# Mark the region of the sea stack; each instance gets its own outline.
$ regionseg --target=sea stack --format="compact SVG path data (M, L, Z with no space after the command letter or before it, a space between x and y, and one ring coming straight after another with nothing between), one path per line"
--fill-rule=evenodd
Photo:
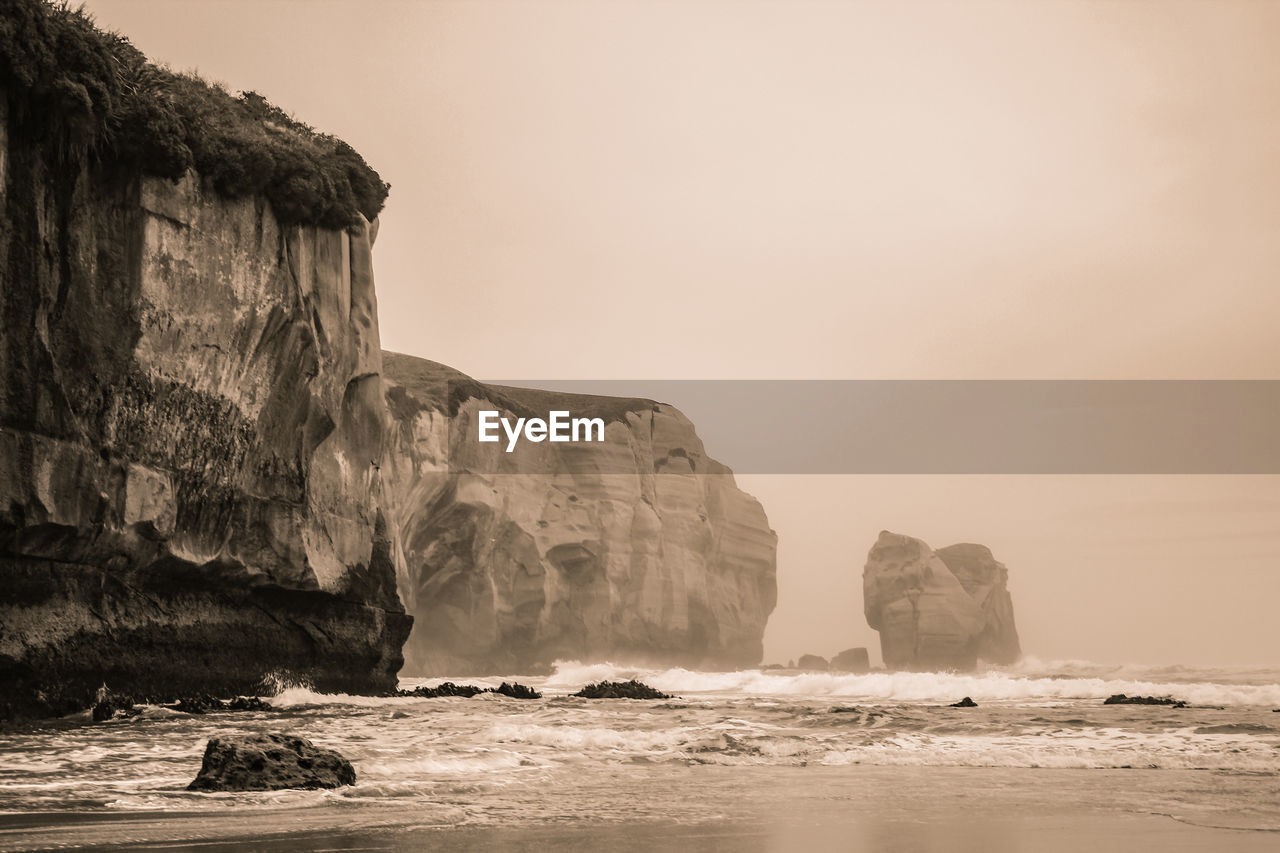
M405 559L400 592L417 625L405 649L407 675L507 673L546 668L557 659L614 660L709 668L741 668L760 663L764 628L776 601L776 537L758 500L737 487L730 469L708 456L690 421L674 407L644 399L575 395L483 384L451 368L427 360L388 352L382 355L387 401L394 420L388 476L396 498L394 514ZM552 408L605 420L603 442L578 444L520 443L509 453L499 444L476 445L463 439L476 431L477 411L495 410L507 415L545 415Z
M924 541L883 530L868 555L863 575L865 615L869 625L880 633L882 655L886 668L904 670L973 670L979 661L1000 664L1014 663L1022 656L1007 586L1007 567L996 561L985 545L959 544L933 551Z

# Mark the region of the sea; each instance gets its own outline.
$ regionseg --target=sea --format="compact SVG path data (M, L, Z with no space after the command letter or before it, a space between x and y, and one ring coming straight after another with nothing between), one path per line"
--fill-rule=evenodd
M87 713L0 731L0 849L118 848L232 850L247 844L283 850L446 849L1004 850L1059 849L1280 849L1280 667L1161 667L1030 660L973 674L884 672L856 675L784 670L709 672L559 661L550 675L401 680L404 688L447 680L489 687L513 679L544 693L537 701L486 693L472 698L383 698L319 694L299 685L280 685L269 699L277 711L191 715L153 706L135 718L93 723ZM209 737L276 730L300 735L349 757L358 772L355 786L332 790L233 794L188 792ZM636 678L674 696L668 700L588 700L570 696L588 682ZM1104 705L1104 698L1116 694L1174 697L1190 706ZM978 707L949 707L967 695Z

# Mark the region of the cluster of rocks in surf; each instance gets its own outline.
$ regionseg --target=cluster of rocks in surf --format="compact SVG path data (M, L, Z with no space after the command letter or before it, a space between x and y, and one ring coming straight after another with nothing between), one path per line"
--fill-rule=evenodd
M1184 708L1188 706L1187 702L1169 697L1135 696L1128 696L1124 694L1115 694L1104 700L1103 705L1143 705L1166 706L1177 708Z
M814 672L829 672L845 674L868 674L871 670L868 652L864 646L841 651L829 660L821 656L813 654L804 654L797 660L789 661L787 666L775 664L766 665L761 669L797 669Z
M301 737L279 733L264 733L251 735L214 737L208 741L199 773L187 788L193 791L261 791L291 788L333 788L356 784L356 771L350 762L336 751L320 747ZM433 687L421 686L412 690L399 690L387 696L426 698L456 697L469 698L485 694L498 694L519 699L540 699L542 694L524 685L505 682L496 688L444 682ZM590 699L632 699L649 700L674 698L632 678L625 682L603 681L586 685L572 696ZM200 696L195 714L208 710L230 710L228 702Z
M593 699L637 699L646 700L675 698L643 683L633 679L625 682L617 682L603 681L586 685L572 696L580 698Z
M519 683L502 682L499 687L479 687L472 685L460 685L447 681L435 686L421 686L408 690L398 690L388 695L399 697L428 698L456 697L469 698L483 694L498 694L517 699L541 699L542 693Z
M276 710L269 702L257 696L239 696L229 699L222 699L206 694L187 696L171 702L155 702L132 696L126 696L101 688L89 713L94 722L103 722L114 719L131 719L139 716L149 707L156 707L180 713L199 715L216 712L268 712Z

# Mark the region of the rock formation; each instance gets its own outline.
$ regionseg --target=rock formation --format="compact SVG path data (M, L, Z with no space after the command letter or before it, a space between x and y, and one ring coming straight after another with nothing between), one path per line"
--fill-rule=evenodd
M268 204L253 196L231 202L205 188L193 171L177 183L138 175L88 157L59 162L6 118L9 98L0 90L0 652L0 717L88 707L101 684L139 699L256 693L265 677L297 678L329 691L380 691L394 688L410 623L396 595L395 545L383 506L382 465L386 419L370 251L375 229L364 223L347 231L279 226Z
M395 485L397 523L406 558L400 593L418 621L405 652L407 674L466 674L518 672L548 665L557 659L609 659L672 665L738 668L760 662L765 621L775 605L775 538L759 502L736 487L731 471L706 455L691 423L675 408L645 400L579 396L484 385L435 362L384 352L387 399L396 423L389 481ZM520 444L509 454L502 446L465 442L480 408L522 414L561 409L607 421L603 444Z
M868 650L862 647L857 647L844 650L831 659L830 666L832 671L856 674L867 674L870 670L870 666Z
M187 786L190 791L261 791L296 788L307 789L334 788L356 784L356 773L350 762L337 751L315 746L310 740L285 734L268 733L231 737L216 737L209 740L198 776Z
M370 252L387 187L350 146L294 120L252 92L239 96L151 65L125 39L96 30L84 12L39 0L12 0L0 10L0 418L0 718L93 709L105 719L117 713L116 702L171 702L185 696L256 694L281 681L302 681L321 691L384 694L394 690L411 624L400 595L423 617L409 647L413 673L512 671L548 665L557 658L601 658L731 667L757 664L765 622L775 603L775 537L758 502L736 488L731 471L706 456L689 420L671 407L644 400L587 398L485 386L430 362L388 355L394 379L384 383ZM482 405L508 412L565 407L606 419L608 439L597 446L528 444L508 456L469 456L456 439Z
M615 682L603 681L586 685L571 696L580 698L595 699L639 699L643 700L660 699L670 699L674 697L657 690L646 684L633 679L626 682Z
M1103 701L1103 705L1146 705L1167 706L1179 708L1187 707L1186 701L1173 699L1172 697L1130 696L1123 694L1113 694Z
M1021 655L1007 583L1007 570L983 545L959 544L935 551L918 539L883 531L869 553L863 575L865 615L870 626L880 632L882 654L886 668L914 670L973 670L979 660L1000 664L1014 663Z
M829 662L824 658L820 656L811 654L803 654L797 662L798 669L813 671L827 671L830 667Z

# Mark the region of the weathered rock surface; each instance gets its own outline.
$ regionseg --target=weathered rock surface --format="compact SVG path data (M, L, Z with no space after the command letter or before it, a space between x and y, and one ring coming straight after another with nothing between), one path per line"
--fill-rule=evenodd
M826 671L830 668L829 662L824 658L820 656L811 654L804 654L797 660L797 667L803 670Z
M106 163L50 166L41 146L6 121L8 97L0 91L0 560L0 715L56 713L89 707L102 683L142 702L203 693L256 694L263 680L285 674L330 691L381 691L393 688L410 622L396 596L395 543L384 510L380 474L386 419L371 254L373 229L281 228L262 200L227 201L204 190L193 173L178 184L116 173Z
M639 699L643 700L662 699L669 699L674 698L643 683L633 679L626 682L615 682L603 681L586 685L572 696L590 699Z
M417 623L406 649L406 674L510 673L545 667L558 659L608 659L667 665L737 668L760 662L765 621L776 603L775 536L758 501L736 487L731 471L707 456L690 422L675 408L645 400L591 397L483 385L445 366L411 357L384 352L387 399L396 423L390 478L396 494L396 521L406 557L400 592ZM474 435L480 408L544 417L554 408L606 420L604 443L521 443L509 454L502 445L465 442L463 435Z
M870 626L880 632L882 654L886 668L913 670L973 670L979 660L1001 664L1014 663L1021 655L1007 583L1007 568L996 561L985 546L968 544L956 545L935 552L923 541L883 530L869 553L863 575L865 615Z
M351 763L336 751L316 746L304 738L282 734L269 733L234 737L216 737L209 740L198 776L187 786L190 791L258 791L297 788L305 789L334 788L356 784L356 773Z
M867 674L870 670L870 664L868 650L862 647L858 647L844 650L831 659L830 668L833 671L855 674Z

